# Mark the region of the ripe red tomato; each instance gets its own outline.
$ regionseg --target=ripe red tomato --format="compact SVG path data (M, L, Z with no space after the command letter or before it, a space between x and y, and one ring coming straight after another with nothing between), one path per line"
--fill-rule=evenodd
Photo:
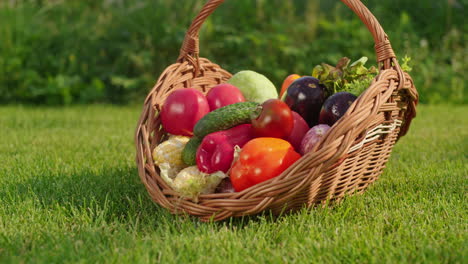
M169 134L188 136L193 136L193 129L198 120L200 119L209 112L209 106L206 97L198 90L191 88L179 89L172 92L166 99L161 111L161 120L164 128Z
M292 112L285 102L277 99L271 99L264 102L261 107L261 112L259 116L251 120L253 128L254 134L258 137L266 137L285 138L289 136L292 130L294 125L294 121Z
M301 76L297 74L291 74L285 79L282 85L281 91L279 97L281 99L284 93L285 93L287 89L295 80L300 78Z
M294 149L291 144L284 140L276 138L256 138L245 144L240 153L239 158L234 164L231 169L230 176L231 181L234 187L237 192L241 191L249 187L277 176L280 174L301 157Z

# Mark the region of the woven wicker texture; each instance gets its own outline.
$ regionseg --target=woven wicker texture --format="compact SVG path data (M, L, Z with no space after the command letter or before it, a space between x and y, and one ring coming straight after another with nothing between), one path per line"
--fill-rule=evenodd
M346 113L330 130L318 145L279 176L237 193L207 194L199 196L198 201L184 198L170 188L159 176L159 170L154 164L151 153L158 144L168 137L162 128L159 112L167 96L172 90L182 88L195 88L205 93L213 86L227 81L232 75L219 66L199 56L198 33L203 23L224 0L211 0L205 5L188 30L177 61L164 71L144 102L142 113L137 126L135 137L139 175L149 194L153 200L173 213L185 213L199 217L204 221L217 220L233 217L256 214L269 209L275 214L286 212L331 201L337 201L348 195L363 192L381 174L397 140L407 132L411 121L415 117L418 95L410 76L401 70L387 36L375 17L359 0L341 0L359 16L374 37L376 53L381 70L371 85L351 106Z

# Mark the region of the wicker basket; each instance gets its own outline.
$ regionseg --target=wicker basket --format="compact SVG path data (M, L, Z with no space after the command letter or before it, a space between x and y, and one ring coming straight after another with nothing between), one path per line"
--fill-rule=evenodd
M137 163L140 177L152 199L173 213L184 213L199 217L204 221L221 220L226 218L257 214L268 209L274 214L300 209L305 206L309 207L324 202L337 201L348 195L363 192L382 172L396 141L407 132L411 121L415 115L418 95L410 76L403 72L397 61L387 36L375 17L359 0L341 0L360 17L374 37L376 54L381 71L370 86L351 106L346 113L329 131L320 144L290 167L279 176L249 188L241 192L201 195L197 201L181 197L164 182L159 175L159 170L154 164L151 153L156 146L168 137L162 128L159 112L168 94L175 89L193 87L205 93L212 87L228 80L232 75L207 59L199 57L198 34L203 22L225 0L209 0L195 19L187 32L177 62L165 70L145 100L142 113L137 126L135 138L137 153Z

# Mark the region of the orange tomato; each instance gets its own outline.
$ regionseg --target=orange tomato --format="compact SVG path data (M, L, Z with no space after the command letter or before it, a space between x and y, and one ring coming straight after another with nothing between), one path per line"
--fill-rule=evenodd
M301 78L301 76L297 74L291 74L285 79L282 85L281 91L279 97L279 99L281 99L283 95L286 91L287 89L291 84L293 82L297 79Z

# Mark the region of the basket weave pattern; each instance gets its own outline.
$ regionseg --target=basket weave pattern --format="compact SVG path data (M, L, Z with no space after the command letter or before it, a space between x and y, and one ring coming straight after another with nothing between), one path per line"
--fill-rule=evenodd
M341 0L360 17L374 37L376 54L381 70L369 88L353 103L346 113L329 131L317 146L285 171L279 176L251 187L241 192L199 195L198 202L182 197L165 183L159 175L159 170L154 164L151 153L157 145L168 137L162 127L159 113L166 98L172 90L183 88L195 88L205 93L212 87L228 80L232 75L207 59L199 57L198 33L204 21L225 0L210 0L195 19L188 31L177 62L166 69L146 98L136 131L135 139L137 151L137 163L140 177L152 199L159 204L174 213L185 213L200 217L203 221L220 220L231 217L257 214L265 210L270 210L275 214L329 201L337 201L348 195L363 192L381 174L397 140L406 133L412 120L415 116L418 95L410 76L401 70L387 36L376 19L359 0Z

